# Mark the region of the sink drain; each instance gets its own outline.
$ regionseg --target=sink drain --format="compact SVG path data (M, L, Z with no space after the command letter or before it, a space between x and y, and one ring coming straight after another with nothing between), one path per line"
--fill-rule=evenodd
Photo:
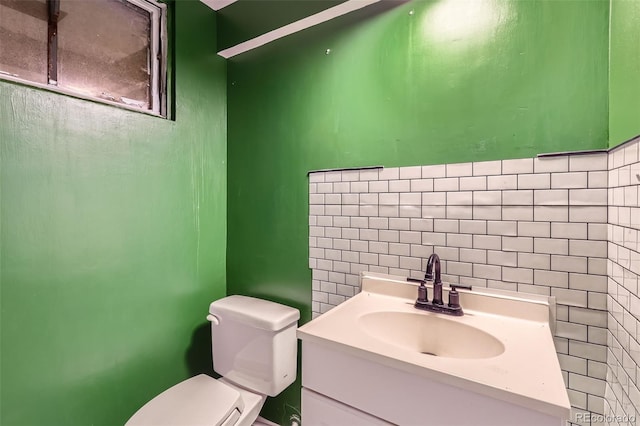
M422 354L432 356L438 356L437 354L430 352L423 351L422 353L421 351Z

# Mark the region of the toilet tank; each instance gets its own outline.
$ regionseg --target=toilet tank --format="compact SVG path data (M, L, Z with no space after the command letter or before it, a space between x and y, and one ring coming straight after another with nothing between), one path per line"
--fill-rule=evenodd
M298 310L281 304L251 297L235 295L212 302L210 307L212 338L213 368L216 372L232 382L261 394L272 396L277 395L295 380L297 372L297 339L296 335L297 323L300 315Z

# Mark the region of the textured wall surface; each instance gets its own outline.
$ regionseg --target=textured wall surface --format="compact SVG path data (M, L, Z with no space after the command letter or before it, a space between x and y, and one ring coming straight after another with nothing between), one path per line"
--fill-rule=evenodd
M611 147L640 135L640 0L611 0L610 35L609 106L609 141Z
M640 181L640 139L611 151L609 159L609 223L608 228L609 238L608 261L608 335L606 405L606 412L611 424L626 424L625 420L635 419L635 424L640 424Z
M569 2L557 1L417 1L405 3L383 2L384 14L375 5L287 37L228 61L228 150L229 154L228 221L228 292L264 297L302 308L302 323L311 317L311 276L308 267L308 183L306 177L308 170L381 164L389 167L533 157L542 152L604 148L607 144L608 1ZM283 397L269 401L264 413L277 422L287 420L287 405L299 408L299 388L292 387Z
M215 14L197 1L179 1L175 6L175 63L176 121L172 121L1 81L0 85L1 297L1 425L120 425L149 398L190 375L211 370L209 329L205 320L209 302L225 295L226 185L226 66L215 54Z

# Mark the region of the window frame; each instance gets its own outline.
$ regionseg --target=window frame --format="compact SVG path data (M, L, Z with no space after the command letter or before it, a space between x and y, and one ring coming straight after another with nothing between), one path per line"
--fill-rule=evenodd
M169 118L168 103L168 85L167 72L169 65L167 26L167 5L159 1L149 0L123 0L147 11L150 15L150 69L151 91L150 108L145 109L77 92L66 88L62 88L50 82L46 83L41 83L18 77L0 70L0 80L12 82L69 96L76 98L114 106L132 111L164 118ZM49 71L49 57L46 64ZM45 79L49 81L48 74Z

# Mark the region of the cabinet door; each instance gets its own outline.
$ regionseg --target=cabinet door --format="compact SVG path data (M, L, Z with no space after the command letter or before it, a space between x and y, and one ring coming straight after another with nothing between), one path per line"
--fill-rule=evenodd
M326 397L303 387L302 392L302 419L305 426L333 426L338 425L361 426L374 426L393 425L378 418Z
M432 380L316 343L303 342L302 355L302 384L305 389L358 412L374 418L368 422L352 424L359 425L394 424L398 425L477 426L560 426L567 423L561 418L508 401L473 392L467 389ZM328 420L326 412L318 410L312 423L305 422L305 426L325 425L336 426L352 425L350 422Z

